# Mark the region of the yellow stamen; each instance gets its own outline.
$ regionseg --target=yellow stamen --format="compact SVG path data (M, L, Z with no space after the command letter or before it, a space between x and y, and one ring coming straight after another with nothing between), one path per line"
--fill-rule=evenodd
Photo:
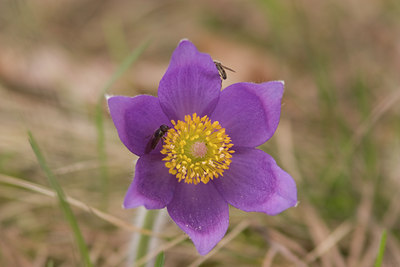
M201 182L205 184L214 179L223 176L224 171L228 169L231 163L232 154L233 154L231 139L225 132L225 129L221 127L218 121L212 122L207 116L199 117L195 112L192 116L186 115L184 121L171 121L174 127L169 129L165 137L163 148L160 152L165 155L162 161L166 161L165 166L169 169L169 173L176 176L179 182L183 180L185 183L194 184Z

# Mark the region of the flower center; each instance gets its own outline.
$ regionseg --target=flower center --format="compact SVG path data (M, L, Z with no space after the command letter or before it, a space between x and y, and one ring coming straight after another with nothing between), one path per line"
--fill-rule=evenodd
M233 145L229 136L225 133L225 129L221 127L218 121L212 122L207 116L199 117L195 112L192 116L186 115L184 121L171 121L174 127L169 129L165 137L163 148L160 152L165 155L162 161L166 161L165 166L169 169L169 173L176 175L177 179L186 183L192 183L197 184L201 181L205 184L217 177L222 176L224 171L228 169L231 162L231 158L234 151L230 149Z
M203 142L197 142L193 144L191 153L192 153L193 156L197 158L200 158L204 157L207 153L207 147L205 143Z

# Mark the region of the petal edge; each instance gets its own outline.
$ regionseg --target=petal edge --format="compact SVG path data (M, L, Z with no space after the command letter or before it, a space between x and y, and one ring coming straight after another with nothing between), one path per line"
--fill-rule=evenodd
M172 199L177 182L175 177L169 174L162 160L162 155L158 154L148 154L139 158L136 165L135 172L135 176L127 192L124 200L123 207L127 209L131 208L135 208L142 205L148 209L160 209L165 207Z
M281 105L281 101L283 93L283 84L280 80L258 84L252 83L237 83L227 87L222 92L216 107L211 116L212 121L219 121L221 125L232 139L235 146L254 147L261 145L271 138L276 130L280 119Z
M163 124L171 126L170 122L161 109L158 99L156 97L148 95L139 95L134 97L118 96L112 96L107 99L111 117L116 128L121 141L131 152L139 156L145 154L148 143L155 131Z
M182 182L177 185L173 200L167 206L170 216L183 231L189 235L199 253L203 255L207 254L223 237L228 229L229 221L229 208L228 204L221 196L212 183L195 185L191 184L186 184Z
M288 208L295 206L297 202L297 192L296 185L292 177L280 168L272 157L259 149L243 148L237 148L237 150L232 158L230 169L225 172L224 176L212 181L218 190L228 203L237 208L247 212L263 212L269 215L275 215Z
M221 81L218 71L212 59L208 54L199 52L195 46L189 40L182 40L174 52L171 59L170 64L159 85L158 94L162 108L169 118L175 120L183 120L185 115L196 113L200 116L209 115L214 109L220 95Z

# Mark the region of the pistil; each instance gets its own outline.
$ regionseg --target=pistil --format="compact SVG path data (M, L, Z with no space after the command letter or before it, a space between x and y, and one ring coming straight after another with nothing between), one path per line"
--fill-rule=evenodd
M201 182L205 184L214 179L223 176L224 171L228 169L230 165L232 156L234 152L231 148L233 145L229 136L225 133L225 129L221 127L218 121L213 122L206 116L200 117L195 113L192 115L186 115L184 121L171 121L174 127L169 129L165 137L163 148L160 153L164 154L165 166L169 169L169 173L175 175L179 182L183 180L186 183L192 184L197 184Z

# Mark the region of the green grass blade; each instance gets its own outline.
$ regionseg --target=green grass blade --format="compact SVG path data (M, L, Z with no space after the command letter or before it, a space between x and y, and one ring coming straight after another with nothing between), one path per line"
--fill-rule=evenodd
M124 26L120 18L114 17L108 17L103 20L102 26L105 39L108 49L110 55L113 60L117 62L122 62L125 58L129 51L127 37L124 30Z
M384 254L386 243L387 235L387 231L385 230L383 230L380 243L379 249L376 260L374 266L375 267L380 267L382 264Z
M51 186L55 191L57 195L59 202L61 208L64 214L66 219L70 225L73 231L77 245L81 255L84 266L89 267L93 266L90 260L88 248L87 247L80 230L76 219L73 213L71 208L65 198L65 195L61 187L56 178L48 166L46 161L38 145L31 132L28 130L29 141L34 152L41 167L45 173Z
M102 206L105 211L108 205L108 189L109 181L107 163L107 159L105 141L104 125L103 116L103 106L104 96L111 87L128 69L139 57L145 50L151 42L147 41L142 43L139 47L133 50L129 56L125 59L106 84L103 88L100 95L96 106L95 119L97 134L97 149L99 157L100 168L100 172L101 188L103 195L102 200Z
M143 235L141 235L139 239L138 246L136 253L136 260L138 261L147 255L149 248L151 237ZM143 229L152 230L154 227L157 216L159 212L159 210L147 210L146 209L144 218L142 223L142 227ZM139 265L135 264L134 266L145 266L145 264Z
M51 260L49 260L46 266L47 267L54 267L54 262Z
M139 57L145 50L148 46L149 46L150 42L148 39L147 41L143 42L140 46L133 50L114 73L104 87L103 86L102 92L99 98L100 98L99 101L103 101L102 100L104 96L111 87L128 69Z
M164 266L165 256L164 252L160 252L157 256L155 261L155 265L153 266L158 267L162 267Z

